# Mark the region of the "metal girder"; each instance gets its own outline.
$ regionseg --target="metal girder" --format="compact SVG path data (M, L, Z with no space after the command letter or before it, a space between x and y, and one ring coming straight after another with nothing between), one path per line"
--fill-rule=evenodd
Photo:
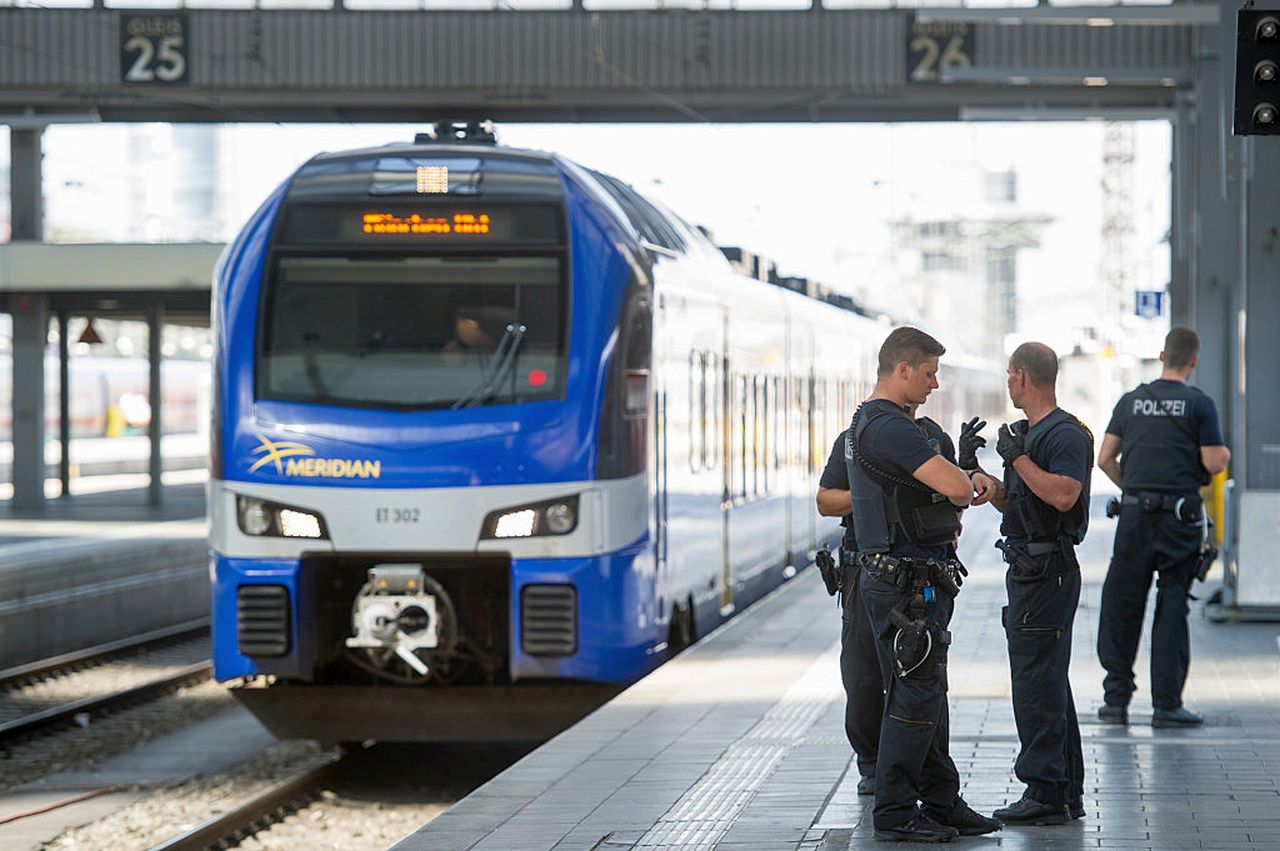
M0 293L37 292L57 293L80 292L114 293L136 291L177 292L184 291L209 292L214 267L224 247L222 243L138 243L54 244L16 241L0 244Z
M109 121L421 121L435 119L670 121L954 120L974 108L1107 110L1172 109L1173 88L1191 66L1194 25L1175 18L1161 26L1089 26L1083 13L1076 20L1008 25L997 20L927 24L907 10L522 12L0 9L0 124L79 115ZM1025 70L1031 85L1015 86L982 77L982 68ZM973 76L965 82L910 82L909 77L929 76L949 66ZM1076 77L1108 77L1108 85L1061 85L1063 68ZM1036 83L1037 68L1055 73L1053 85ZM150 16L166 22L148 29L136 20ZM165 31L179 31L181 42L162 42Z

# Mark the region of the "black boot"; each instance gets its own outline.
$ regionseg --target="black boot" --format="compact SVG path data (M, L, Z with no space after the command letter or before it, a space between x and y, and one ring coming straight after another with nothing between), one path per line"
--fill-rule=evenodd
M1001 822L993 818L988 818L975 811L962 799L958 799L950 810L944 813L931 808L926 809L926 815L941 825L952 827L959 831L960 836L978 836L999 831L1002 827Z
M1074 797L1069 801L1068 808L1070 819L1077 820L1085 817L1086 813L1082 797Z
M1069 818L1067 807L1061 804L1050 804L1038 801L1025 795L1021 799L1003 808L995 810L993 816L1006 824L1045 825L1058 825L1065 824Z
M1204 721L1203 717L1182 707L1175 710L1161 709L1155 709L1151 723L1153 727L1159 728L1172 727L1193 727L1202 725Z
M1107 724L1126 725L1128 721L1127 707L1105 704L1098 708L1098 716L1101 722Z
M928 843L950 842L959 836L959 831L952 827L943 825L922 814L897 827L885 829L875 828L874 838L879 841L898 841Z
M856 791L859 796L875 795L875 780L874 776L861 776L857 784Z

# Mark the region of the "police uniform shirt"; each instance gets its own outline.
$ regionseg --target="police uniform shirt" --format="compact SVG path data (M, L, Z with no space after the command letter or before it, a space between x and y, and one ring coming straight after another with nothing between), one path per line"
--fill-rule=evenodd
M948 460L954 459L954 448L950 440L935 422L927 419L923 429L907 417L902 409L898 408L902 415L879 415L863 429L860 447L864 456L874 465L910 479L914 471L945 449L950 453ZM921 546L898 539L890 550L893 555L925 559L946 559L950 553L949 545ZM864 416L873 412L873 406L899 407L886 400L874 400L865 404ZM930 425L938 430L945 441L937 437L926 437L924 430L930 430Z
M1224 445L1214 402L1199 389L1178 381L1159 379L1125 394L1116 405L1106 432L1121 439L1120 466L1124 490L1193 494L1206 482L1199 447Z
M1049 473L1069 477L1079 481L1083 488L1088 484L1092 463L1088 439L1080 428L1069 422L1052 426L1048 434L1040 438L1033 461L1042 469ZM1026 541L1035 538L1022 527L1022 522L1015 512L1006 510L1002 516L1001 533L1006 538ZM1004 480L1006 490L1010 489L1017 474L1011 465L1006 465ZM1028 432L1026 444L1030 445L1032 436L1045 420L1041 420Z
M819 482L820 487L828 489L850 491L850 485L844 451L844 445L848 432L848 428L839 435L834 443ZM916 422L924 432L930 445L950 461L955 463L955 449L950 437L937 423L927 417L921 417ZM849 549L856 549L856 539L851 514L846 514L841 519L841 524L845 529L843 546Z

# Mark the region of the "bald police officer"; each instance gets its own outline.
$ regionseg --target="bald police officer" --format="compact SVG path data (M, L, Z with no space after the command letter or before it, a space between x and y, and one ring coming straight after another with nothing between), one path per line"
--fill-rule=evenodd
M958 772L949 755L946 660L950 620L962 570L948 549L955 536L956 508L968 505L974 491L964 472L941 456L906 413L906 406L922 404L937 385L938 360L946 349L927 333L904 326L891 332L879 351L876 390L858 408L849 427L846 462L851 490L853 523L861 569L859 593L872 630L885 693L876 764L874 838L884 841L948 842L962 835L980 835L1000 829L1000 823L974 812L960 797Z
M860 776L857 788L858 795L874 795L876 764L884 702L884 687L870 624L858 591L861 571L855 561L857 547L851 512L852 506L845 452L848 429L836 439L820 478L816 501L820 515L839 517L845 530L841 546L840 561L842 567L840 589L842 618L840 663L842 682L846 695L845 728L848 740L855 753ZM947 460L955 463L955 448L950 438L938 423L927 417L915 418L916 405L906 405L907 415L913 418L928 442Z
M1113 554L1103 588L1097 649L1104 670L1104 705L1098 710L1101 721L1125 725L1129 701L1136 688L1133 668L1153 573L1158 576L1150 662L1154 727L1198 726L1204 719L1183 706L1182 695L1189 664L1188 593L1200 563L1203 515L1199 488L1227 467L1231 454L1224 444L1213 400L1186 382L1198 363L1199 338L1191 328L1177 326L1168 333L1160 358L1164 365L1161 377L1124 395L1116 405L1099 453L1098 465L1123 492Z
M1083 816L1083 758L1079 728L1069 677L1073 625L1081 589L1080 569L1074 550L1087 531L1093 446L1091 433L1076 418L1057 406L1055 386L1058 364L1054 351L1042 343L1025 343L1015 350L1008 363L1008 390L1012 403L1027 415L1027 419L1000 428L997 450L1005 463L1003 483L979 471L972 474L977 494L973 503L991 502L1003 515L999 546L1009 567L1006 574L1008 604L1002 613L1008 646L1014 714L1020 745L1014 772L1027 788L1019 800L994 812L995 817L1008 824L1059 825Z

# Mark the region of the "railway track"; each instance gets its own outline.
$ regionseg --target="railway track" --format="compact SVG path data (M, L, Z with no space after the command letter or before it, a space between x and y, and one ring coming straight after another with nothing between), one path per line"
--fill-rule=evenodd
M94 717L166 694L178 688L207 679L210 674L207 618L41 661L0 671L0 745L73 724L87 725Z
M332 784L344 767L344 754L336 751L328 761L318 766L306 769L260 792L227 811L211 818L193 828L151 847L150 851L197 851L211 847L230 847L265 829L310 803L326 785Z

